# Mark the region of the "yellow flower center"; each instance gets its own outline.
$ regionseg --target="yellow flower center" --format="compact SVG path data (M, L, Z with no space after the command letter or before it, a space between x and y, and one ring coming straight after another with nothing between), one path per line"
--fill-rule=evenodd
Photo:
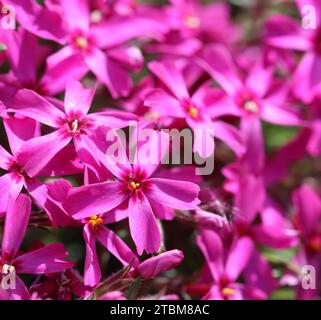
M199 110L195 107L191 106L192 107L189 107L188 111L189 115L193 118L198 118L199 114Z
M257 113L259 111L258 104L257 106L256 102L252 101L247 101L246 103L245 101L244 108L244 109L248 111L253 113Z
M188 27L192 29L196 29L200 27L200 19L198 17L194 16L188 16L184 18L184 24Z
M102 218L97 216L98 215L93 215L95 216L91 216L89 219L89 224L91 227L95 227L103 223L103 219Z
M77 48L82 49L86 49L88 45L88 42L86 38L81 36L80 36L76 38L76 44Z
M140 183L136 183L135 181L131 181L130 184L130 188L135 191L136 190L140 188Z
M228 288L223 288L222 290L222 294L226 296L231 296L235 294L235 290L234 290L231 288L226 287Z

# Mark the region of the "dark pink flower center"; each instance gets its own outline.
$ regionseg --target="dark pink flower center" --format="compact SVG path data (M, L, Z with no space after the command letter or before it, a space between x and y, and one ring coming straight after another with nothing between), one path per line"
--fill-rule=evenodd
M230 287L231 283L231 282L228 276L224 274L221 277L219 285L221 294L223 297L223 298L227 300L228 299L235 294L235 290Z
M188 117L192 118L193 120L197 120L201 119L201 113L199 108L189 99L185 99L181 101L181 104L186 113Z
M9 171L16 174L16 177L19 181L22 178L28 178L28 176L27 174L22 167L15 159L11 159L10 162L9 167Z
M129 190L130 192L135 193L139 191L144 191L148 185L147 181L144 180L148 177L147 176L146 172L142 169L139 168L132 172L131 172L124 176L123 180L124 184L124 188L125 190Z
M80 31L76 32L71 36L71 44L74 49L81 52L87 52L91 50L94 45L94 42L92 38L90 37L89 37Z
M58 123L61 127L65 128L68 134L88 134L88 130L92 128L93 127L93 123L91 119L85 116L78 112L71 112L66 118L62 119L59 120Z

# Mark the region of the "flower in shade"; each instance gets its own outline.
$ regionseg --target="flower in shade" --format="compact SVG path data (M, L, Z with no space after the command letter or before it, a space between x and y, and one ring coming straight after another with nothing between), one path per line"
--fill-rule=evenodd
M221 115L229 115L236 116L241 118L241 128L243 139L246 146L250 143L254 146L248 150L255 151L246 156L252 158L251 164L254 166L261 165L264 160L264 147L261 120L279 125L292 126L298 126L302 124L302 120L298 111L287 103L288 86L277 82L273 79L274 71L274 66L266 66L262 58L258 60L247 73L246 78L242 77L227 49L219 45L213 45L205 49L200 63L205 70L213 77L226 93L216 103L216 112Z
M24 88L31 89L46 97L55 100L51 97L64 90L67 83L73 80L79 79L84 73L83 67L78 69L73 63L58 64L50 68L47 66L39 79L37 77L38 70L40 66L45 60L47 51L51 48L38 44L36 36L21 28L17 30L0 30L0 38L7 47L7 56L10 67L10 72L6 74L2 75L2 83L3 89L0 93L0 98L8 108L11 107L15 93L20 89Z
M30 289L31 295L32 296L36 294L43 299L67 300L71 300L74 296L80 298L84 297L87 289L84 285L82 280L78 272L74 269L68 269L64 271L59 273L53 273L45 274L42 279L40 283L33 284Z
M211 98L211 91L208 83L202 86L191 96L188 91L187 86L182 74L174 64L168 62L164 63L156 62L149 63L149 68L166 86L169 92L159 88L150 90L146 95L144 104L154 109L162 116L180 119L186 119L187 124L194 132L194 152L198 152L201 156L208 157L214 152L213 134L218 138L222 140L234 150L236 154L241 155L243 151L242 141L237 129L227 123L217 120L212 120L215 115L215 99ZM198 134L196 130L203 130L202 134Z
M296 211L295 222L302 237L302 240L308 256L312 261L314 260L316 265L319 265L318 260L321 256L321 199L318 193L310 186L305 184L296 190L293 194L293 201L295 205Z
M60 1L58 5L49 8L41 6L31 0L18 1L10 0L17 12L18 21L29 31L43 38L53 40L65 45L61 50L48 57L47 62L48 68L57 70L57 76L64 75L64 66L76 68L79 73L83 75L90 70L95 74L97 78L107 86L114 98L128 95L133 85L128 70L138 71L143 65L143 58L139 48L125 43L131 40L142 36L159 37L167 30L166 26L155 19L148 18L148 14L139 14L127 17L123 17L116 15L97 23L91 23L90 1L86 0L82 1L76 0ZM36 14L37 19L33 18Z
M269 18L266 24L265 41L268 45L284 49L291 49L305 52L293 76L293 94L307 103L311 102L321 87L321 76L319 70L321 66L321 20L320 16L321 8L321 4L319 0L295 0L300 13L303 13L302 9L305 5L309 5L315 8L316 27L314 28L304 29L299 22L288 16L276 14ZM303 15L301 19L307 19Z
M202 299L215 300L232 300L255 299L262 299L266 298L266 294L258 288L245 284L238 283L237 280L244 270L252 255L254 247L252 242L246 237L234 241L230 247L226 248L223 244L222 239L213 231L206 229L202 229L199 236L197 238L197 242L205 258L212 284L208 285L209 291Z
M19 253L19 249L26 231L31 210L31 201L26 195L20 194L16 201L11 201L7 211L1 250L0 267L2 274L14 272L16 274L14 287L8 289L8 294L11 299L29 299L29 294L28 290L21 279L19 278L18 274L35 274L56 273L72 267L74 263L64 260L68 255L63 245L59 243L54 243L24 254Z

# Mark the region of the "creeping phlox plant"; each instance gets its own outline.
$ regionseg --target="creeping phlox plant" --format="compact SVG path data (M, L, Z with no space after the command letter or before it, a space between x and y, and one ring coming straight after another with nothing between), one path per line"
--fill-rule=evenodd
M95 300L152 299L201 299L218 300L239 299L320 299L321 284L321 0L275 1L212 1L190 0L151 1L125 0L7 0L1 4L2 26L0 32L0 175L0 300L80 299Z

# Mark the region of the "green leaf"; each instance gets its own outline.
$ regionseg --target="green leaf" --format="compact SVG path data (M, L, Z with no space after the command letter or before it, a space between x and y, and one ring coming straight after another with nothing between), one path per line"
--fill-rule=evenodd
M279 290L278 290L271 295L271 299L274 300L295 300L295 293L293 289L289 288L283 288Z

